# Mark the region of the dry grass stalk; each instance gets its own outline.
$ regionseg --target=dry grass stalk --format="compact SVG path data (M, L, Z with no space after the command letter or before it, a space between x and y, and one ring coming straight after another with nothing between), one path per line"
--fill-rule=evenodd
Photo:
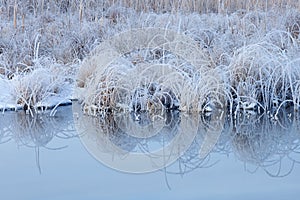
M25 28L25 14L23 14L22 17L22 31L24 34Z
M79 7L79 16L80 26L82 24L83 14L83 3L81 0Z
M14 16L13 21L14 27L16 30L17 26L17 1L15 1L14 8Z

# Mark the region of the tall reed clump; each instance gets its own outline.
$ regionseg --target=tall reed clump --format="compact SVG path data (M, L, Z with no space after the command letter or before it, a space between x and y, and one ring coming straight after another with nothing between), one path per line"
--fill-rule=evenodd
M299 39L300 29L300 13L294 10L292 10L287 14L286 19L287 17L285 24L287 31L291 34L292 38L297 39L295 40Z
M237 10L260 10L267 11L273 8L285 8L294 7L299 8L299 3L297 0L291 1L275 0L261 1L247 0L243 1L231 0L213 0L209 1L205 0L188 0L182 1L164 0L162 1L156 0L109 0L101 0L96 3L104 8L110 7L115 5L119 6L132 8L140 12L159 12L157 13L170 12L175 13L179 11L188 13L195 12L202 14L214 12L215 13L231 13ZM82 0L73 0L69 1L56 1L56 5L64 8L67 7L71 7L71 5L75 5L79 6ZM94 6L96 2L94 0L86 1L86 7L91 9L91 6Z
M256 104L264 110L270 110L275 107L284 102L293 101L294 91L294 86L300 75L295 65L295 68L287 64L291 61L283 50L277 46L264 42L246 46L238 50L234 56L232 62L229 66L230 74L234 95L236 95L237 103L251 102Z
M96 50L99 53L95 53L84 61L79 71L78 80L78 86L83 89L84 93L81 97L88 111L94 113L110 110L115 110L119 108L127 110L144 111L167 109L174 109L178 108L183 111L187 111L196 112L203 111L204 107L212 103L224 106L224 96L222 88L222 79L219 79L215 69L210 67L210 62L207 56L198 48L198 44L190 38L170 30L155 28L145 28L122 33L101 44Z

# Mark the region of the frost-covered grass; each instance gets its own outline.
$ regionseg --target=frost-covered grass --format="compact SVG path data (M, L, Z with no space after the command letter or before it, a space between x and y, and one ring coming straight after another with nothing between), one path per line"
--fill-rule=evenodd
M298 108L300 101L299 40L300 14L298 1L284 1L280 0L264 1L235 1L231 0L217 1L171 1L127 0L113 1L75 0L53 1L0 1L0 98L1 108L14 106L35 109L41 106L51 106L72 98L72 88L77 80L77 87L90 90L82 96L74 96L87 100L84 104L102 110L123 108L136 110L141 108L146 110L155 109L177 107L184 111L201 111L213 109L216 105L233 110L237 108L259 108L264 111L292 103ZM96 57L101 50L93 50L109 38L125 31L148 27L166 29L192 38L200 50L203 57L200 69L188 59L168 52L151 60L150 52L124 52L115 62L108 64ZM164 68L172 69L168 73L159 73ZM143 62L136 58L138 53L142 54ZM95 73L96 68L104 71ZM93 78L96 74L97 78L96 83ZM144 98L144 103L139 102Z

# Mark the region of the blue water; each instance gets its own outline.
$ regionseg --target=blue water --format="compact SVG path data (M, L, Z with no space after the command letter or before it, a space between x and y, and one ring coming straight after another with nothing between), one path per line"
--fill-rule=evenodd
M258 168L254 173L249 171L256 169L256 164L244 162L234 151L213 151L207 164L185 173L180 173L179 163L175 163L169 168L150 173L138 174L125 173L111 169L94 158L86 149L79 138L72 120L72 107L63 107L57 113L55 119L44 118L29 124L33 126L27 129L23 122L23 129L18 129L19 123L18 119L24 119L23 114L7 113L1 116L1 134L0 155L0 199L24 200L47 199L155 199L299 199L300 179L300 165L296 162L290 172L292 164L289 159L283 159L282 164L282 170L289 173L282 177L272 177L265 172L263 168ZM45 135L41 140L45 142L32 142L36 132ZM300 155L296 153L289 153L293 158L300 160ZM174 171L179 173L173 174L167 172ZM43 128L34 129L35 125ZM10 131L18 131L19 133Z

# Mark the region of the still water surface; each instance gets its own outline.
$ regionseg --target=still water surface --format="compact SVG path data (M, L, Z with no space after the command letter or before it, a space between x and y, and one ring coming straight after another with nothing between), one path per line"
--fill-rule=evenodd
M74 114L71 106L59 108L54 118L46 114L33 118L21 112L8 112L0 116L0 199L24 199L28 200L41 199L206 199L299 199L300 178L300 133L298 116L287 112L278 115L279 121L268 117L251 114L238 115L235 120L220 117L220 113L210 116L199 117L197 126L193 128L195 116L192 122L178 113L168 114L161 129L154 135L147 137L136 137L132 146L134 135L124 136L124 132L139 126L154 129L162 124L151 126L146 126L134 120L135 116L121 119L115 117L113 126L111 121L85 117L81 115ZM151 151L161 145L162 140L168 143L180 133L187 129L190 133L195 129L197 134L193 139L193 143L180 156L178 160L169 166L152 172L136 174L122 172L108 167L111 163L102 162L92 149L86 146L92 143L86 142L83 135L95 134L99 135L116 134L108 140L121 149L136 152ZM109 147L99 149L110 155L119 156ZM202 145L209 140L208 151ZM223 123L222 130L219 129L219 122ZM207 137L218 132L217 137ZM87 123L89 127L81 128ZM147 119L152 117L144 117L143 122ZM206 151L208 154L198 155ZM99 139L107 140L106 136ZM135 164L140 165L137 160Z

